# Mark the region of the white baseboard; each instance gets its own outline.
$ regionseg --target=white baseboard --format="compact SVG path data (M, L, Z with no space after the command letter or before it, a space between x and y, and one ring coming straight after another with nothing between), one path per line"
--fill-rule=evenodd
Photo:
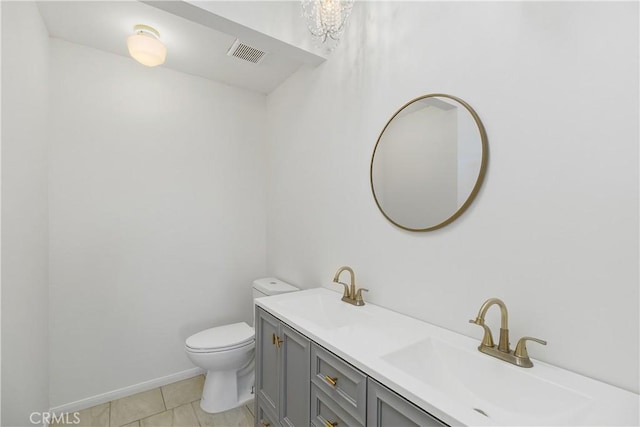
M187 370L136 384L119 389L97 395L59 406L50 409L55 415L69 413L85 409L138 393L146 391L205 373L206 371L200 368L193 368Z

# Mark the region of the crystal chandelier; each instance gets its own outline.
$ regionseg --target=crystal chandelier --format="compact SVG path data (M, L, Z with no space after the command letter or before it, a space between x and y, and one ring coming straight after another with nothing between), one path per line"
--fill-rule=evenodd
M302 5L303 15L307 21L307 25L310 32L321 46L329 52L335 49L345 28L346 22L351 12L353 6L354 0L302 0Z

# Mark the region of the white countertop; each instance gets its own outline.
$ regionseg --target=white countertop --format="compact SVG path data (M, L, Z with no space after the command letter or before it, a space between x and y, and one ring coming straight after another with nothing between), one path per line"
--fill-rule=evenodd
M421 408L450 425L640 425L640 396L627 391L536 360L533 368L520 368L478 352L478 340L429 324L369 303L361 307L356 307L340 301L341 294L325 288L316 288L303 291L256 299L257 305ZM412 348L418 356L425 343L445 343L443 348L451 349L442 362L451 370L460 370L440 383L442 387L422 381L421 377L431 381L426 372L411 372L408 366L417 360L403 365L403 358L411 358ZM552 393L543 393L536 397L531 385L541 384L561 396L570 396L571 410L555 407L552 414L544 409L562 401ZM514 401L514 396L522 396L523 401L506 410L500 406L500 395ZM477 361L481 371L478 380L474 372L462 372L469 369L468 360ZM487 384L486 378L496 378L498 382L482 387L466 387L470 385ZM474 408L482 409L489 417L477 413ZM519 378L517 384L508 382L510 378Z

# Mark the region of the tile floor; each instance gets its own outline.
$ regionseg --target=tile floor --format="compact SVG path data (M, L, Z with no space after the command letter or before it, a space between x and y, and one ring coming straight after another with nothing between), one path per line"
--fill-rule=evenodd
M79 412L80 422L76 427L222 427L249 427L254 426L253 403L225 412L216 414L210 414L201 410L199 404L205 377L201 375L155 389L140 393L83 410ZM52 426L63 426L63 424L53 424Z

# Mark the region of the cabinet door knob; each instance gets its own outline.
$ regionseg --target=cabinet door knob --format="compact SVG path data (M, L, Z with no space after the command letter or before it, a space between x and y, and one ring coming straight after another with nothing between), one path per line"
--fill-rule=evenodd
M264 427L270 427L270 423L265 421L262 421L261 426Z
M337 377L332 377L328 375L325 375L325 380L333 386L335 387L337 385L338 379Z
M335 427L338 425L338 421L332 422L325 420L324 419L324 423L326 427Z

